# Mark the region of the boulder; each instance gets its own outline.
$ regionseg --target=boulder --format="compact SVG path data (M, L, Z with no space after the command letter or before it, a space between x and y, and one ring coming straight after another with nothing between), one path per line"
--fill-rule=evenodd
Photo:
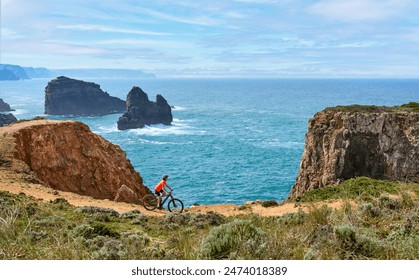
M301 160L299 173L288 197L290 198L302 195L306 191L329 185L335 185L345 180L356 177L363 176L381 180L419 182L419 104L413 102L408 104L396 107L362 106L358 105L329 108L316 114L308 123L308 130L306 134L304 153Z
M99 85L94 83L69 78L67 77L61 76L50 81L45 89L45 114L52 115L94 116L103 115L125 112L126 108L126 103L119 98L110 96L107 92L102 91Z
M17 120L14 116L14 115L10 113L8 114L0 114L0 127L7 125L8 125L17 121Z
M118 130L124 130L129 129L142 128L146 125L158 124L171 125L173 118L171 111L171 107L163 96L158 94L155 102L149 100L147 95L140 87L133 87L127 97L126 105L127 107L127 112L118 119Z
M140 201L139 198L132 189L128 188L126 185L122 185L117 192L114 201L117 202L127 202L132 203L139 204Z

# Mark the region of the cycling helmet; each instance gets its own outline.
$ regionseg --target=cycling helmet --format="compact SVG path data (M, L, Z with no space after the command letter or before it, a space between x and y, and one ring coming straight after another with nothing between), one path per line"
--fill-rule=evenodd
M164 180L167 180L169 176L166 174L162 176L163 181Z

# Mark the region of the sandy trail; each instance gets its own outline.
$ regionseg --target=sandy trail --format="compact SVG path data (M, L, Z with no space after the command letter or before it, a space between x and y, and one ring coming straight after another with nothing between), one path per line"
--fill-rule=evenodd
M39 184L35 184L24 182L20 176L11 170L4 169L0 171L0 190L16 194L23 193L36 199L48 202L57 198L64 198L72 205L79 207L84 206L95 206L105 208L111 208L121 213L134 210L138 210L149 216L163 216L168 212L164 210L147 211L143 206L120 202L116 202L105 199L95 199L91 197L76 194L71 192L57 191ZM226 216L230 216L253 213L262 216L280 216L286 213L292 213L297 212L300 207L305 211L314 206L317 207L326 203L306 204L285 203L281 205L273 207L262 207L259 203L247 204L245 208L238 205L228 204L221 204L194 206L189 207L184 211L191 212L195 212L206 213L210 211L216 212ZM338 208L342 206L342 201L336 201L332 202L327 202L328 206Z

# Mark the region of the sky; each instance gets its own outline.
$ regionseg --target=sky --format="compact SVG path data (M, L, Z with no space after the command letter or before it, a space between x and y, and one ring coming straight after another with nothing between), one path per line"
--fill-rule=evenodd
M1 63L56 69L75 68L100 68L137 69L153 73L158 77L419 77L419 1L415 0L216 0L209 1L191 0L156 0L152 1L132 0L1 0Z

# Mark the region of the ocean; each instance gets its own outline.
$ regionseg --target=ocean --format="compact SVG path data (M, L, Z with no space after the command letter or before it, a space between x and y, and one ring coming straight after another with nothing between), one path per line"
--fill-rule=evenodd
M0 97L17 111L12 113L19 119L30 119L36 116L42 116L52 119L74 119L85 123L96 133L125 150L129 159L144 180L144 184L152 188L158 183L163 174L169 174L168 184L175 189L174 194L184 201L185 205L200 204L232 203L239 205L247 201L264 200L284 200L295 181L303 151L308 120L317 112L331 106L356 104L371 105L399 105L412 101L419 102L419 79L158 79L92 79L86 78L82 80L98 83L103 90L124 100L132 86L140 86L149 96L150 100L155 100L156 94L162 94L174 108L172 112L174 119L172 126L156 125L134 130L117 131L117 120L121 114L110 115L98 117L72 118L68 116L44 116L44 89L50 79L38 79L19 81L0 81Z

